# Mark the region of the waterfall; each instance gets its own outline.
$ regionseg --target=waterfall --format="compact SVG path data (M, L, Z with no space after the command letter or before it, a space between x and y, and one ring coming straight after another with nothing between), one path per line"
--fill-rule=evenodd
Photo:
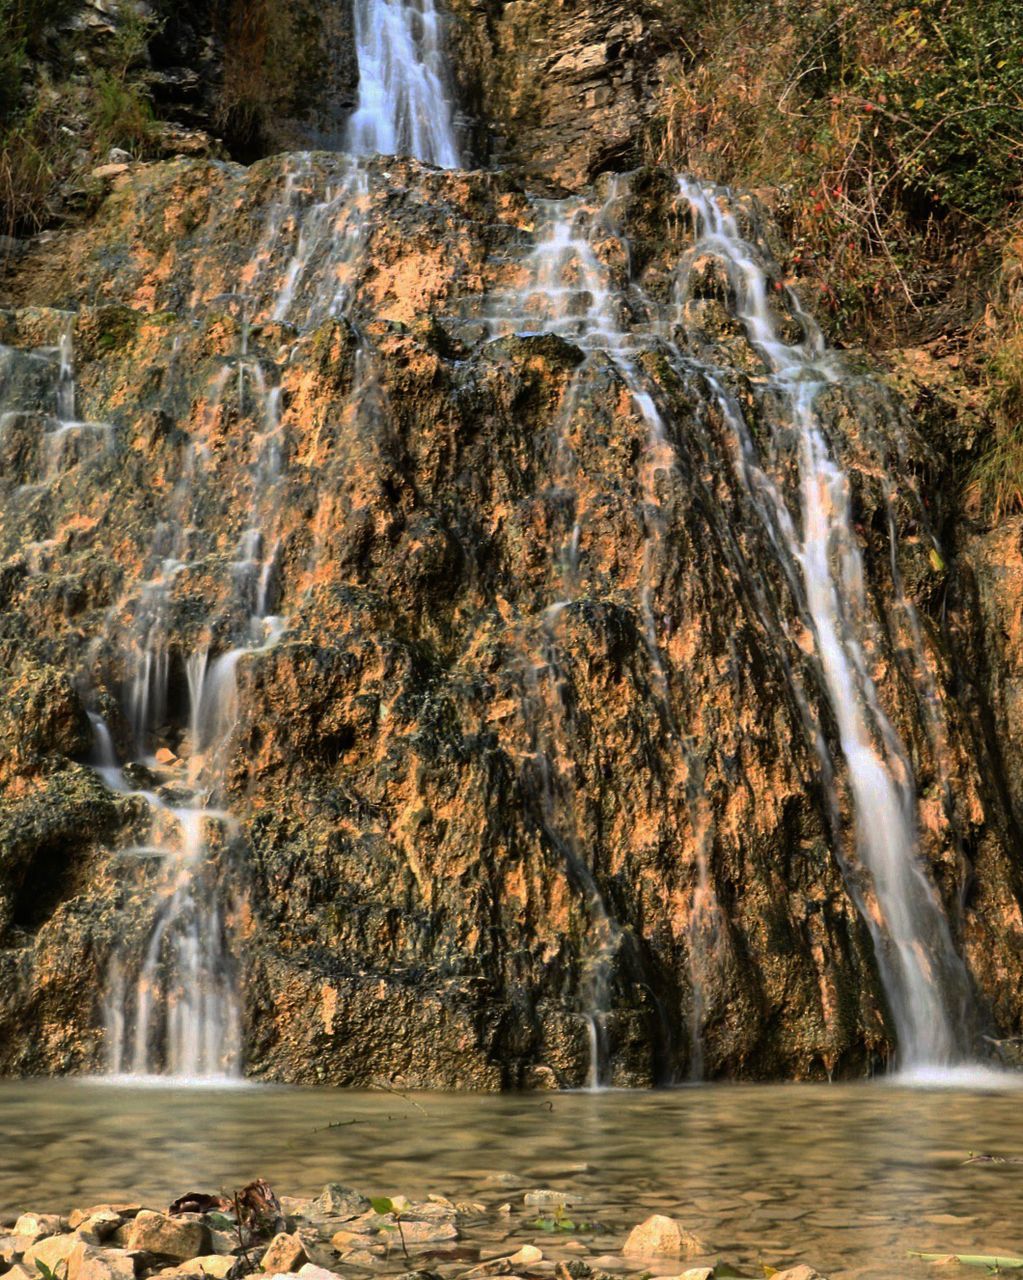
M814 404L828 387L843 380L844 369L794 295L788 296L805 334L802 342L785 343L769 302L767 276L754 247L744 239L721 194L683 177L679 191L692 210L701 234L692 255L711 254L725 263L735 296L737 314L771 371L771 385L784 405L784 418L798 431L799 523L785 517L784 497L776 490L758 504L778 544L798 569L824 686L835 718L841 752L849 778L858 856L869 876L873 900L865 911L897 1032L901 1066L943 1066L961 1059L967 1049L960 1011L968 999L969 981L952 941L946 916L917 854L915 785L908 753L883 708L866 660L864 628L868 617L862 557L851 514L849 478L830 449ZM762 471L761 485L771 485Z
M684 734L672 722L668 671L661 653L653 603L654 569L663 536L656 477L677 465L657 386L645 369L641 354L660 350L686 384L701 383L700 398L715 404L736 437L737 468L811 632L822 691L835 719L840 757L835 761L809 707L805 690L787 659L782 659L830 787L845 767L855 831L856 867L837 843L834 851L872 937L898 1040L900 1066L908 1069L952 1064L965 1056L970 986L939 898L918 854L915 784L908 753L882 703L867 662L871 622L862 555L851 512L849 478L831 448L814 406L823 393L848 381L848 372L793 294L784 295L805 335L798 343L784 340L769 298L771 286L758 248L744 240L720 195L687 178L679 178L679 197L701 228L694 247L679 265L674 296L667 305L647 297L634 279L616 287L595 246L600 239L615 239L626 262L631 248L614 226L613 211L623 183L611 178L603 207L593 208L580 199L536 202L537 243L526 261L527 283L515 294L499 300L491 332L553 333L576 345L586 356L577 379L600 354L615 366L649 432L639 480L646 536L638 607L666 720L684 755ZM794 427L798 437L798 511L793 515L782 490L761 465L741 413L727 390L729 370L707 364L676 344L672 330L681 323L690 265L711 255L728 269L736 315L770 370L763 411L780 439ZM688 933L692 1002L691 1071L700 1074L704 979L721 960L725 927L709 872L708 853L712 836L699 763L686 757L696 874L691 896ZM596 920L606 913L594 881ZM782 408L774 421L767 406L771 395ZM574 561L578 560L579 524L573 533ZM591 1027L598 1025L593 1008L586 1011Z
M662 720L682 757L688 779L699 779L698 764L689 757L671 709L669 678L661 648L653 605L655 564L664 556L666 527L658 490L658 478L675 468L676 457L654 390L636 360L647 340L635 331L628 299L613 283L610 272L599 256L594 242L611 234L611 211L625 190L625 179L611 177L603 204L593 209L582 199L536 201L537 244L525 262L526 281L516 293L497 298L491 308L491 335L551 333L575 345L586 356L574 376L568 404L600 359L609 360L624 384L647 431L647 445L638 476L642 502L638 516L644 531L642 574L637 602ZM596 1088L607 1083L612 1067L604 1026L610 1009L612 974L626 936L607 903L574 829L559 815L549 766L544 770L546 827L566 857L568 871L587 903L591 928L580 991L590 1055L587 1087ZM718 914L706 860L709 830L705 804L693 785L689 787L696 867L689 936L695 1011L702 1007L700 967L715 944ZM546 667L557 677L557 620L572 601L568 598L553 602L546 612L544 654ZM580 527L577 519L568 546L561 551L563 586L571 591L578 568ZM549 717L555 736L564 714L559 699L549 698L538 708ZM698 1073L701 1059L697 1011L690 1060ZM542 740L542 731L534 727L534 735Z
M182 531L193 525L194 484L203 471L203 450L191 445L175 495L173 518L158 529L152 552L158 568L135 605L134 674L127 696L135 746L148 768L184 798L170 803L152 790L134 791L124 783L105 721L93 712L97 770L109 785L145 800L153 813L153 831L143 852L161 863L145 948L121 947L111 960L104 1002L109 1072L116 1074L212 1077L241 1074L241 1013L228 919L217 880L224 872L225 840L237 824L210 800L223 792L231 738L237 717L237 672L243 659L272 649L287 632L287 620L272 613L273 575L280 542L274 531L282 505L275 501L283 467L282 390L248 352L249 306L255 290L268 287L265 274L293 238L284 276L272 283L268 318L307 329L345 310L349 297L347 283L363 246L362 200L368 190L364 168L356 159L323 199L305 204L309 159L301 155L269 217L244 276L249 293L233 298L243 310L239 353L212 378L207 418L214 421L233 377L241 415L248 395L260 409L264 428L253 443L252 500L231 573L247 619L233 646L213 657L206 643L182 657L189 696L188 730L174 751L163 739L171 675L168 619L176 577L189 569L192 554ZM349 124L347 146L354 156L404 154L450 169L459 163L440 17L433 0L355 0L355 29L360 98ZM74 405L69 339L60 339L60 407Z
M454 129L452 104L445 89L450 80L444 46L442 21L434 0L354 0L355 36L359 73L359 100L348 125L347 148L355 155L407 155L442 168L459 168L459 150Z

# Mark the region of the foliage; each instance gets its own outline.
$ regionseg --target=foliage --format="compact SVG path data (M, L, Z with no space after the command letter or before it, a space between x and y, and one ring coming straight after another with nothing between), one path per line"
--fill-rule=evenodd
M994 341L986 364L987 406L992 429L989 445L975 465L970 478L970 486L986 515L996 522L1012 512L1023 511L1023 323L1018 316L1014 324L1009 324L1007 332L1000 332Z
M116 145L140 157L149 153L153 135L153 115L149 93L148 46L158 24L127 6L122 7L117 29L105 52L103 65L94 69L86 86L56 78L68 58L71 36L50 46L47 42L75 5L74 0L0 0L0 234L32 234L58 214L63 190L79 186L84 169Z
M97 151L101 153L117 146L139 156L144 155L152 137L154 119L146 69L149 43L157 28L156 21L136 11L125 10L113 39L108 65L94 72L92 108L93 134Z
M382 1216L391 1216L395 1219L394 1228L384 1228L387 1229L394 1229L398 1231L404 1257L408 1259L409 1255L402 1225L401 1209L389 1197L377 1197L370 1200L371 1206L376 1213Z
M56 1267L52 1268L41 1259L37 1258L35 1262L36 1267L40 1274L41 1280L60 1280L59 1273L60 1267L63 1266L66 1274L67 1268L67 1263L58 1263Z
M323 59L319 41L320 31L319 16L311 5L301 4L282 5L273 0L235 0L227 15L224 32L224 68L218 107L218 122L236 153L253 157L264 153L269 143L274 141L278 118L308 109L323 81Z
M796 248L790 265L794 275L813 285L844 328L883 341L919 322L921 310L955 279L946 266L955 253L979 244L990 227L1002 225L1023 187L1023 10L1015 0L810 0L723 0L660 0L661 9L688 34L680 69L649 139L651 158L725 182L780 191L779 215Z

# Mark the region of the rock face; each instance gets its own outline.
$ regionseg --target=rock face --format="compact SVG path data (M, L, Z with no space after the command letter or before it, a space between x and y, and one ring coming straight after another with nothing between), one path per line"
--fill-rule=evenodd
M728 284L712 262L692 262L678 304L670 303L694 235L673 176L653 170L602 185L576 211L595 230L588 244L628 331L678 305L676 335L637 347L634 366L526 322L550 211L497 174L438 173L406 161L375 161L354 172L340 157L314 156L242 167L191 160L129 168L92 222L22 256L1 321L4 414L0 445L0 645L4 651L2 796L0 1066L13 1073L95 1069L112 1034L111 969L145 953L161 884L145 796L170 809L197 777L207 791L200 896L214 901L239 993L246 1070L276 1080L476 1087L586 1083L598 1054L604 1080L636 1085L689 1075L780 1076L862 1071L892 1045L872 944L839 863L854 856L842 770L834 811L812 728L835 742L808 635L736 462L737 438L699 369L716 361L758 442L773 411L760 359L733 318ZM941 492L942 469L896 399L878 383L851 373L823 410L836 449L850 473L876 622L868 659L919 782L921 842L961 947L1001 1031L1019 1030L1020 883L1010 854L1011 804L979 778L969 717L950 694L953 655L937 621L947 572L928 550L922 492ZM138 740L139 672L163 671L161 702ZM667 436L656 441L636 398L640 379L656 398ZM72 337L76 426L53 409L68 390ZM123 772L103 762L95 723L106 724ZM764 462L792 492L792 458L783 453ZM213 671L222 673L214 733L205 731ZM740 200L736 213L758 236L756 204Z
M477 136L476 152L525 175L530 182L547 182L575 189L605 169L622 170L640 162L644 129L654 108L657 89L677 66L678 26L665 21L664 6L656 3L623 4L620 0L586 0L582 3L550 3L545 0L453 0L453 60L463 100L471 117L489 126Z

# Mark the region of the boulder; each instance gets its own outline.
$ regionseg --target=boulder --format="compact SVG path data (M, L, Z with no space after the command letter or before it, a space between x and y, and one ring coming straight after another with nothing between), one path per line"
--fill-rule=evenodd
M186 1261L212 1252L209 1229L202 1221L189 1216L173 1216L144 1210L138 1214L132 1225L127 1244L128 1250L147 1253L180 1261Z
M59 1234L66 1229L66 1224L60 1215L50 1214L29 1214L21 1214L14 1224L13 1231L15 1235L42 1238Z
M709 1251L707 1244L689 1230L678 1220L662 1215L653 1215L632 1230L623 1247L622 1253L627 1256L649 1257L660 1256L687 1258L704 1254Z
M80 1222L75 1229L75 1233L85 1243L98 1246L107 1242L122 1225L122 1219L120 1215L110 1210L102 1210Z
M774 1273L773 1280L827 1280L818 1272L808 1265L802 1264L795 1267Z
M420 1245L442 1243L459 1239L460 1234L456 1226L449 1221L433 1221L409 1220L402 1218L400 1222L400 1234L406 1245Z
M280 1233L273 1238L260 1263L261 1271L275 1273L288 1273L297 1272L300 1267L309 1261L303 1241L295 1234Z
M237 1255L230 1255L214 1254L195 1258L161 1274L180 1276L204 1276L209 1277L213 1280L225 1280L238 1261Z
M67 1259L67 1273L66 1280L134 1280L136 1273L136 1261L134 1256L123 1250L98 1248L79 1240L75 1245Z
M370 1208L370 1201L359 1192L337 1183L331 1183L326 1185L321 1193L312 1204L313 1211L321 1216L343 1220L356 1218Z
M22 1264L33 1274L38 1274L40 1262L52 1272L58 1265L65 1264L72 1251L80 1242L75 1234L62 1234L46 1237L38 1241L25 1250Z
M535 1189L525 1193L523 1198L524 1206L540 1209L549 1210L568 1207L574 1202L574 1198L566 1193L550 1189Z
M143 1207L136 1203L105 1203L81 1209L74 1210L69 1217L68 1224L72 1230L76 1230L89 1220L100 1215L114 1214L120 1219L133 1219Z

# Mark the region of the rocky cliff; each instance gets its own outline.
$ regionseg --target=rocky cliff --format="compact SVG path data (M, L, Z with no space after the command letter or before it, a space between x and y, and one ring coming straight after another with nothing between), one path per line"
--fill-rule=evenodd
M9 264L0 323L0 724L0 1066L11 1073L91 1070L103 1063L112 967L146 950L154 901L174 895L152 850L152 809L202 794L203 892L222 904L218 925L238 989L246 1071L266 1079L459 1087L581 1085L593 1077L633 1086L690 1076L816 1076L867 1071L893 1053L893 1024L868 926L876 906L854 848L852 800L804 608L741 457L757 450L766 476L798 507L797 439L736 310L735 284L712 258L693 257L695 224L670 172L634 167L673 29L642 6L459 3L452 14L452 49L482 170L442 173L403 159L351 165L326 152L238 163L185 159L108 167L95 214L22 245ZM1018 699L1019 530L1011 524L963 543L951 491L963 430L939 405L904 398L855 356L819 411L849 484L865 571L866 663L916 779L921 851L975 985L966 1040L1021 1030ZM581 271L596 271L625 337L612 349L549 330L534 297L559 288L585 318L596 289ZM757 201L736 199L736 215L762 258L781 330L795 342L804 323L786 291L778 233ZM575 189L587 244L553 282L540 273L553 210L535 191ZM158 668L160 702L138 723L140 670L147 699ZM97 722L125 768L112 788Z

